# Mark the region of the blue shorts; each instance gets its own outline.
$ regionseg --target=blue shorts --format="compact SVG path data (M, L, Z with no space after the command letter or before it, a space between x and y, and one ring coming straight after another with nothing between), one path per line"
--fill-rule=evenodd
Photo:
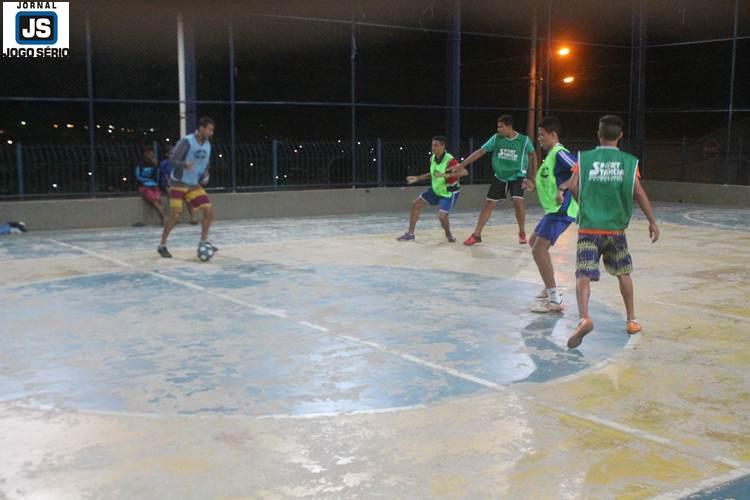
M554 214L546 214L537 225L534 231L536 235L549 241L553 246L558 238L562 235L572 222L571 218Z
M450 213L454 207L459 197L460 192L458 191L451 193L451 197L443 197L439 196L430 188L429 188L421 194L420 197L431 206L439 205L439 209L441 212Z

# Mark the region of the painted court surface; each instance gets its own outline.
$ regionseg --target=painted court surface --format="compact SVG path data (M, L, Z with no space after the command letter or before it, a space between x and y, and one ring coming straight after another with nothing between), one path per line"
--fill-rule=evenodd
M750 264L750 210L656 204L663 240L650 245L644 219L636 217L628 233L635 266L636 312L645 333L628 338L616 279L606 275L592 287L592 314L597 328L577 351L564 344L577 320L574 289L575 229L569 229L551 253L567 307L565 315L536 315L528 310L542 286L528 248L517 244L512 211L498 208L484 234L485 244L468 249L459 243L472 229L476 212L459 212L451 218L459 244L445 243L433 212L425 210L414 243L395 242L406 226L406 214L257 220L217 223L210 238L221 250L209 264L195 259L198 228L179 225L170 241L173 260L161 260L155 252L159 228L32 233L0 239L0 341L0 498L467 498L750 498ZM531 209L527 224L529 233L541 214Z

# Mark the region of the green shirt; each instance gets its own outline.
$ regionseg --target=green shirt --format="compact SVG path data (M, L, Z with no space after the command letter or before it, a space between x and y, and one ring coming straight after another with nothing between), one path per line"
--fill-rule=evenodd
M637 158L614 147L599 147L595 149L579 153L579 215L578 220L579 230L625 231L632 215L634 186L638 170L638 162Z
M435 172L445 173L446 170L450 163L455 158L449 153L446 151L440 163L437 163L434 153L430 158L430 172L432 181L432 189L435 194L441 197L449 198L453 195L452 193L458 190L459 184L457 180L450 185L451 190L449 191L447 182L445 177L435 178Z
M537 194L541 205L544 210L545 214L553 214L566 215L572 219L575 219L578 213L578 205L575 200L571 198L569 192L563 199L563 204L557 203L558 183L556 172L558 153L561 151L569 152L565 147L558 143L549 152L537 171L535 181ZM564 211L560 210L567 204Z
M483 150L492 154L492 166L495 176L500 180L505 182L525 178L528 166L528 155L535 151L530 139L526 136L517 132L513 138L507 138L503 137L498 134L493 135L482 147Z

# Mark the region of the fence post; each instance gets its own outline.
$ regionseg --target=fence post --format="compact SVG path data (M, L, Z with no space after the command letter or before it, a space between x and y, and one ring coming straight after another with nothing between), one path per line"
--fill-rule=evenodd
M477 166L474 166L469 169L469 180L470 184L474 184L474 171L476 167ZM471 155L474 151L474 139L473 137L469 139L469 155Z
M273 188L276 189L278 188L278 149L279 141L274 139L272 142L272 180Z
M22 145L21 143L16 143L16 163L17 171L18 191L20 200L23 201L24 199L24 185L23 168Z
M377 176L377 186L382 188L383 184L383 174L382 139L377 137L376 144L376 154Z
M684 181L685 177L686 166L687 160L687 138L683 137L681 140L681 160L680 177L679 181Z
M743 185L747 182L746 173L747 172L743 172L743 144L744 134L740 134L738 138L737 164L737 185Z
M154 157L157 161L157 165L160 163L159 158L159 147L158 143L155 139L153 142L152 140L152 148L154 153Z

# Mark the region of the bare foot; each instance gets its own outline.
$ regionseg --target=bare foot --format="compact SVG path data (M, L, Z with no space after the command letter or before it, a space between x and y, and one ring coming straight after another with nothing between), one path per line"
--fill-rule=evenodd
M567 343L567 347L571 349L576 348L581 345L584 337L594 329L594 324L590 318L587 317L580 320L573 335L568 339Z

